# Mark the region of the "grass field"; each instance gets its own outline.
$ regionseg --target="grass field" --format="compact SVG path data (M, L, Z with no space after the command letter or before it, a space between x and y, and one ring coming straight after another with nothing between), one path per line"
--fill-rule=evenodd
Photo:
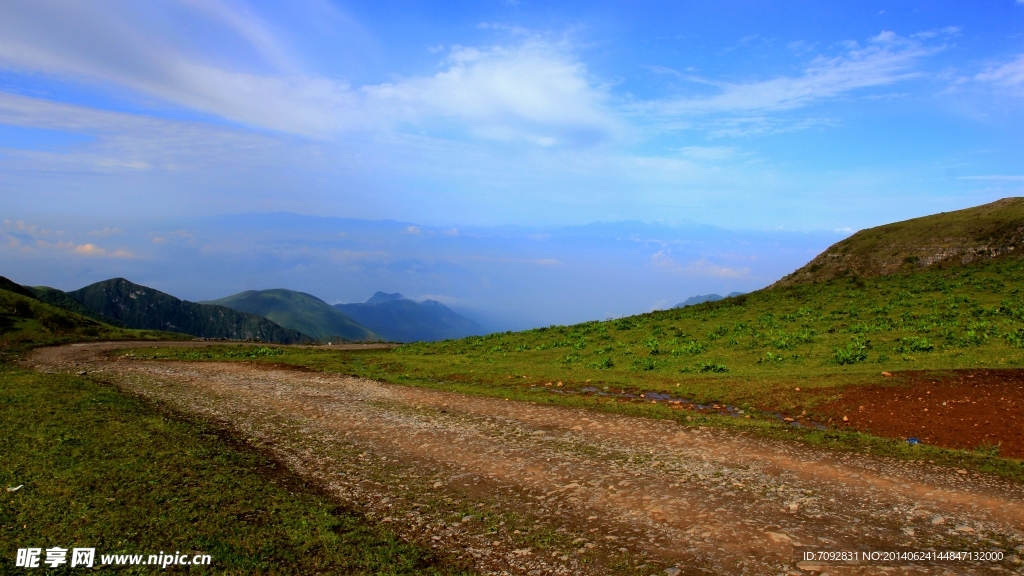
M97 562L102 554L204 553L212 556L211 574L301 574L324 573L357 574L458 574L464 570L446 565L423 548L405 543L335 503L263 456L239 447L204 424L182 420L114 390L80 377L40 374L0 364L0 419L5 429L0 439L0 486L21 489L0 492L0 572L14 572L15 549L21 547L96 547ZM152 573L152 567L136 567L123 573Z

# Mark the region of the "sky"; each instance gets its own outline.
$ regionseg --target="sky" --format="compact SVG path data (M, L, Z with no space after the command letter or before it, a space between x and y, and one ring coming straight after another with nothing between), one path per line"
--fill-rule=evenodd
M115 274L145 278L185 298L218 297L245 279L318 291L325 300L367 298L375 288L448 298L455 303L562 321L641 311L700 292L765 286L852 230L1024 194L1024 1L676 2L392 2L184 0L62 2L9 0L0 4L0 272L19 281L74 288ZM566 264L552 293L528 296L525 286L501 296L467 288L494 274L511 276L515 266L491 269L479 263L511 258L515 249L531 253L521 261L552 260ZM522 238L563 235L590 224L627 222L656 226L658 242L637 251L618 243L608 258L604 235L583 234L590 244L547 244L552 255L537 254ZM296 271L333 250L362 254L362 270L324 268L316 277ZM579 306L568 269L625 278L619 287L587 286L589 306ZM409 226L445 237L444 230L463 230L457 246L409 242ZM338 238L356 220L401 235ZM224 218L236 223L233 252L222 252ZM383 262L409 264L404 276L373 275ZM330 243L294 223L296 218L314 228L334 226ZM457 262L460 273L421 272L436 262ZM174 230L191 236L189 252L172 249ZM762 263L752 267L729 260L738 254ZM204 274L189 274L189 264L202 260Z

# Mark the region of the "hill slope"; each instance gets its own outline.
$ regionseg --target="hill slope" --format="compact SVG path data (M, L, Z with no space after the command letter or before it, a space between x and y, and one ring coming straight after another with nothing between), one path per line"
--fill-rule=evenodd
M477 323L456 313L437 301L429 300L419 303L410 300L397 293L391 294L378 292L363 304L338 304L334 307L389 340L397 342L434 341L483 334L488 331Z
M210 338L255 339L268 342L283 343L307 342L309 338L302 333L284 328L263 317L236 311L226 307L188 302L151 288L135 284L123 278L116 278L93 284L67 294L94 312L116 319L131 328L163 330Z
M24 286L18 284L5 277L0 276L0 289L16 294L37 300L37 297L32 290Z
M284 327L299 331L317 340L377 341L381 339L378 335L358 323L348 316L316 297L305 293L284 289L273 289L258 291L247 291L220 299L203 303L222 306L235 310L265 317Z
M35 286L31 287L26 287L36 298L43 302L93 319L104 323L123 328L127 327L124 323L116 319L108 317L93 311L86 307L80 302L61 290L45 286Z
M31 295L31 291L3 278L0 282L0 331L0 350L22 346L99 339L136 339L140 338L173 339L176 335L159 332L145 332L123 329L105 324L88 317L43 302Z
M1019 251L1024 240L1024 198L1005 198L992 203L968 209L922 217L863 230L833 245L806 265L776 282L773 286L789 286L821 281L849 275L868 277L932 268L945 268L969 263L975 260L993 258Z

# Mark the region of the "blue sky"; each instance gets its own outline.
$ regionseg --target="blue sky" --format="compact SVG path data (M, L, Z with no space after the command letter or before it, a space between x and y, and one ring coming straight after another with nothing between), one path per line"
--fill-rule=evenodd
M51 2L13 0L0 5L0 189L5 235L0 261L13 276L48 250L65 259L90 258L95 275L114 268L115 253L142 264L143 221L153 230L171 227L174 219L282 212L321 217L399 221L435 228L524 226L552 230L595 222L702 223L733 230L844 231L1023 194L1024 182L1024 2L568 2L250 2L219 0ZM12 236L21 227L65 233L63 240ZM132 238L88 236L98 230L137 230ZM692 278L679 292L703 286ZM190 220L201 237L203 220Z

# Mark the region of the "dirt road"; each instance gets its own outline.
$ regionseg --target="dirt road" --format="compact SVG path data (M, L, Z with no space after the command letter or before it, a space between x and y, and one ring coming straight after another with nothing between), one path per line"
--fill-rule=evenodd
M686 428L675 423L461 395L253 363L158 362L109 357L105 352L128 344L75 345L37 350L27 362L41 370L78 372L220 424L405 537L469 561L482 572L524 574L624 573L629 574L972 574L1023 573L1018 556L1024 556L1024 487L995 478L920 463L825 451L795 443L768 440L724 430ZM864 551L901 547L1002 552L1003 562L945 561L831 565L794 556L794 550Z

